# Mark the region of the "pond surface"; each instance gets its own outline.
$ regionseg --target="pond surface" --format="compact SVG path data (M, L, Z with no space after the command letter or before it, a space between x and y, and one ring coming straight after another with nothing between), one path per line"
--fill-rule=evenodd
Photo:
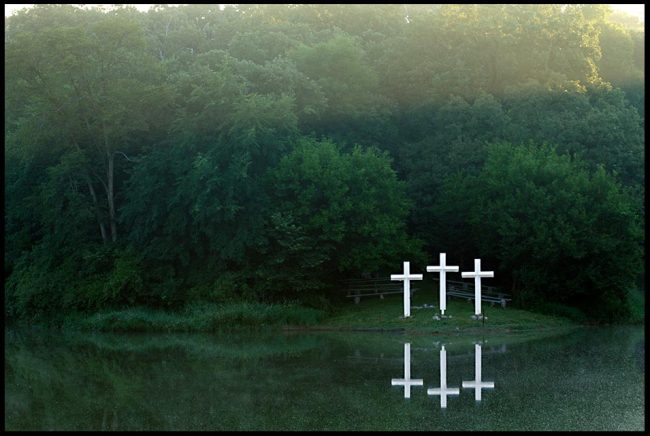
M483 337L450 337L379 333L297 333L206 335L152 335L70 334L5 330L5 430L480 430L645 430L644 371L645 340L643 327L612 328L586 328L553 336L523 338L519 336Z

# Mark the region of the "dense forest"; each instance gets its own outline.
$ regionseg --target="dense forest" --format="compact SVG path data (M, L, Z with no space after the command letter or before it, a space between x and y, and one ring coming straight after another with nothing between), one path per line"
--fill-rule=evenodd
M553 305L579 311L600 322L625 321L630 313L630 292L642 283L644 247L644 26L604 5L252 5L224 6L202 4L173 7L158 5L145 13L131 7L82 9L69 5L38 5L5 18L5 316L19 321L137 306L174 310L198 303L297 301L308 307L332 308L341 302L341 280L366 273L397 274L406 259L418 273L445 251L449 260L468 271L476 257L496 275L490 282L512 292L517 306L534 310Z

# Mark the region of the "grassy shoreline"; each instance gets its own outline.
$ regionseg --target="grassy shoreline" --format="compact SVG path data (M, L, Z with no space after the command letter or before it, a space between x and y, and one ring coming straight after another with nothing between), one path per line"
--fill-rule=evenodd
M532 331L541 331L579 327L581 324L566 318L535 313L510 307L504 308L487 304L482 305L482 312L486 317L485 321L478 321L471 318L474 312L474 303L450 298L447 302L446 318L435 320L433 315L439 315L438 305L433 296L423 293L412 298L411 317L403 319L403 304L401 295L386 296L383 300L376 297L362 299L359 304L350 303L337 313L325 319L318 326L289 326L285 329L302 330L371 331L400 331L412 333L435 334L514 333ZM435 308L425 308L424 304L435 305Z
M434 319L434 315L439 315L437 296L431 292L419 292L412 297L411 317L403 319L403 304L401 295L390 295L382 299L375 297L363 298L359 304L348 301L331 311L308 308L295 303L271 304L252 302L241 302L224 304L208 303L196 303L178 311L168 311L139 307L88 314L68 314L56 323L44 323L43 327L48 328L54 325L69 331L131 333L141 332L154 333L205 333L240 330L307 331L354 332L400 332L414 334L453 335L540 333L573 329L590 325L563 316L538 313L511 307L503 308L497 305L482 304L482 312L486 317L485 322L472 319L474 303L450 298L447 303L446 319Z
M436 320L432 317L439 314L437 303L432 295L420 294L413 297L411 317L403 319L402 296L392 295L382 299L376 297L363 299L358 305L350 302L339 307L331 313L294 304L235 303L218 305L213 303L194 304L182 310L174 312L144 308L133 308L101 312L90 315L77 314L67 315L59 324L62 330L105 332L159 332L163 333L206 332L237 330L318 331L399 332L419 334L507 334L577 328L583 324L558 316L546 315L513 308L492 307L488 304L483 305L482 311L486 318L484 322L471 319L474 309L473 303L452 299L447 302L447 318ZM435 303L436 308L423 307Z

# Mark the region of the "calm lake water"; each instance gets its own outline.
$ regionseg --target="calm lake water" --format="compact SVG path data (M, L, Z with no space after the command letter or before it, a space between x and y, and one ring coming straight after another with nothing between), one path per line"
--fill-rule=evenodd
M643 327L613 328L586 328L560 335L541 337L449 337L379 333L297 333L206 335L149 335L73 334L5 331L5 430L497 430L645 430L644 371L645 340ZM494 386L478 389L464 386L480 377L482 382L492 382ZM398 384L407 370L417 385L407 388ZM433 395L443 384L453 392L446 396L446 408L440 395Z

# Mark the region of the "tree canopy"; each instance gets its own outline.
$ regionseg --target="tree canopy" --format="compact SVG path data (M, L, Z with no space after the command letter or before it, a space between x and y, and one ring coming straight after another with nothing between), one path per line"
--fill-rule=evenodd
M307 305L337 304L341 279L371 272L387 275L407 259L422 267L443 251L469 268L476 256L495 263L496 284L515 290L515 303L528 308L548 299L581 309L604 321L625 319L627 292L643 271L644 163L644 26L602 5L278 5L157 5L145 13L129 7L83 9L70 5L38 5L5 18L5 311L10 317L21 318L140 305L177 308L198 301L256 300L267 301L297 300Z

